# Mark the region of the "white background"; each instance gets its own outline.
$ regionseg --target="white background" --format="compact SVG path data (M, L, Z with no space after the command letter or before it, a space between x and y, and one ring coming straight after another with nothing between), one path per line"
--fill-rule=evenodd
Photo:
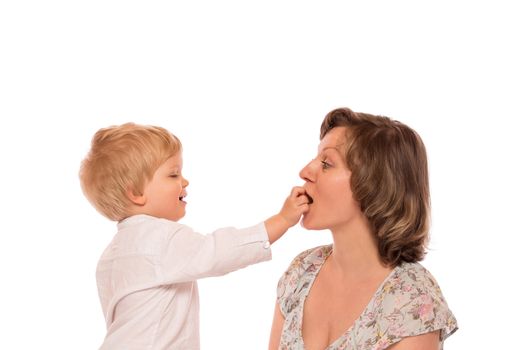
M19 0L0 3L0 173L1 195L0 276L2 283L0 303L0 349L95 349L101 344L105 329L94 278L97 259L115 231L115 225L97 214L81 195L77 175L79 164L88 149L92 135L98 128L130 121L164 126L179 136L184 145L185 173L190 180L187 215L182 221L203 232L227 225L242 227L256 223L276 213L292 186L302 183L297 173L316 153L319 126L326 112L344 105L354 110L390 116L415 128L423 137L429 154L433 211L431 250L423 264L436 276L461 329L445 343L447 349L510 349L522 343L524 304L522 294L523 259L524 138L520 127L524 114L524 13L514 1L364 2L304 1L27 1ZM307 232L298 225L273 246L274 260L221 277L200 281L202 349L265 349L270 329L277 281L293 257L304 249L331 242L329 232Z

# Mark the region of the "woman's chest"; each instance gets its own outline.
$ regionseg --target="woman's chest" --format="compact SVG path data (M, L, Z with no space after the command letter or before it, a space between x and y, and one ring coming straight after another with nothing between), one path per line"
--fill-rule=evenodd
M370 303L378 286L381 281L367 281L347 283L342 282L336 283L327 276L323 276L319 275L315 282L312 286L303 304L302 321L302 336L306 348L310 350L320 349L324 349L346 335L344 334L351 329L365 311Z

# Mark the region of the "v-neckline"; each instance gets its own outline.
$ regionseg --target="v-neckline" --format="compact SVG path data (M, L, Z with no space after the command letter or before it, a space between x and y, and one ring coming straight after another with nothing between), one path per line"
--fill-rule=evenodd
M304 350L307 350L304 343L303 334L302 330L303 326L304 308L305 302L316 279L319 273L326 261L333 251L333 246L329 245L327 250L323 250L323 254L321 258L323 259L322 263L318 265L317 270L312 272L311 279L309 284L300 302L299 319L299 339ZM385 284L394 274L399 268L399 264L388 274L373 294L371 298L364 309L349 327L337 338L324 349L329 350L340 342L343 337L355 329L364 315L366 315L375 300L382 290Z

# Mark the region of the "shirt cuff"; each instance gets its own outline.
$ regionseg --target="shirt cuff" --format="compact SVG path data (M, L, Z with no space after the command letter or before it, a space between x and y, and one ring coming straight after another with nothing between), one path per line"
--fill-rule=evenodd
M259 224L246 228L239 230L244 232L239 236L239 245L256 245L260 246L261 252L264 257L265 254L267 259L262 260L267 260L271 259L271 246L264 222L259 223Z

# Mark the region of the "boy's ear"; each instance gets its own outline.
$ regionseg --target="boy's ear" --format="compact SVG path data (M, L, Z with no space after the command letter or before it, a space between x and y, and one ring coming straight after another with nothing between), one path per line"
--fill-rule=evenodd
M135 194L135 192L133 189L129 188L128 189L126 192L127 197L135 204L141 206L143 206L146 202L146 196L143 194Z

